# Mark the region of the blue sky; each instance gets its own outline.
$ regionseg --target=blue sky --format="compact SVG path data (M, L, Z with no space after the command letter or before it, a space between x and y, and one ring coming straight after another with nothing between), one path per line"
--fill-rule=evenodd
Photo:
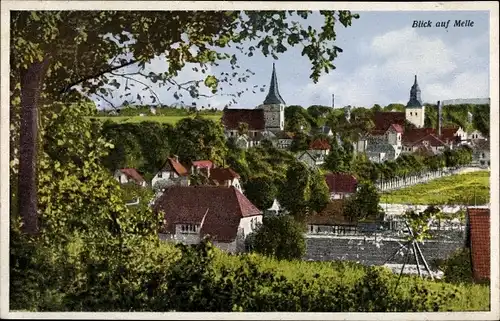
M243 70L247 68L256 73L240 88L268 85L273 61L276 65L280 92L287 105L301 105L305 107L315 104L324 105L332 105L331 95L335 93L335 107L341 107L346 105L370 107L374 104L386 105L390 103L406 103L415 74L417 74L424 102L434 103L438 100L461 98L489 98L489 62L490 56L489 13L477 11L387 11L381 12L368 11L359 13L361 18L353 21L352 26L345 28L339 24L336 29L337 35L336 45L342 48L343 52L334 62L337 68L321 78L315 85L309 78L311 65L307 58L300 55L301 48L294 48L279 56L279 60L257 54L250 58L240 55L239 62ZM253 108L261 104L267 93L258 91L254 94L250 91L241 96L233 107L246 108ZM197 106L201 105L222 108L226 105L229 98L222 96L217 96L210 98L197 100ZM447 29L441 27L421 28L411 28L414 20L429 20L433 23L451 20ZM155 91L163 104L176 103L171 91L167 92L165 87L160 88L156 87ZM179 82L204 78L187 67L178 77ZM166 70L167 64L164 60L156 59L149 64L148 70ZM473 20L473 27L453 27L454 20ZM223 71L228 71L227 64L212 68L211 72L216 75ZM312 17L308 24L319 27L321 23ZM120 99L116 98L112 101L120 106ZM184 101L189 105L193 100L189 98ZM224 92L230 92L231 87L226 87ZM98 105L104 107L110 106L105 103Z

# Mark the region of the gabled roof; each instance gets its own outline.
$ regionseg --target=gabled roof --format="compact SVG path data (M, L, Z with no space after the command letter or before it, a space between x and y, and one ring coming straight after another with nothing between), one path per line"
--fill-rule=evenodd
M404 133L402 139L403 144L407 144L409 145L416 142L420 140L424 137L430 134L435 134L435 129L433 128L414 128L410 130L405 132Z
M480 151L490 151L490 143L489 141L484 139L479 139L481 140L473 140L471 144L473 149L473 150Z
M136 169L130 168L123 168L118 170L124 174L127 178L136 182L140 184L144 182L145 181L143 177L138 173Z
M198 161L194 161L192 162L192 166L198 169L205 168L210 168L214 167L214 165L212 161L208 160L200 160Z
M243 122L248 124L248 130L264 130L265 126L264 109L223 109L223 115L221 121L224 127L229 130L238 130L239 124Z
M391 124L391 125L388 130L392 129L398 133L403 133L404 131L404 127L399 124Z
M330 193L355 193L358 183L356 178L352 174L346 173L330 173L324 175L326 183L328 186Z
M210 179L217 181L219 184L223 184L225 181L232 180L238 178L239 180L240 176L240 175L230 168L213 168L212 170L211 168L209 175Z
M182 176L186 176L189 174L187 169L175 158L169 156L161 168L160 171L168 171L168 172L172 171L176 173L177 175Z
M420 144L415 152L414 150L414 153L422 156L431 156L435 155L431 147L421 144L421 146Z
M317 139L313 141L312 141L309 146L309 150L329 150L332 148L326 139Z
M385 132L392 124L397 124L404 127L406 118L405 112L384 112L378 111L374 113L373 119L374 125L374 130L380 130Z
M473 276L475 280L489 279L490 277L490 212L489 208L475 208L471 207L467 209L468 219L468 237L471 254L471 260L473 272Z
M422 144L423 145L424 145L423 142L426 141L428 142L430 146L438 147L443 146L447 146L447 144L441 140L436 136L432 134L430 134L423 137L417 141L409 144L407 145L413 146Z
M200 235L202 237L208 234L212 236L215 241L224 242L232 242L236 238L240 221L244 217L260 216L262 212L258 209L240 192L235 187L224 188L208 186L172 186L167 188L161 197L155 202L154 207L155 212L163 211L166 224L163 229L169 233L175 233L175 224L201 224L204 215L205 219L201 228Z

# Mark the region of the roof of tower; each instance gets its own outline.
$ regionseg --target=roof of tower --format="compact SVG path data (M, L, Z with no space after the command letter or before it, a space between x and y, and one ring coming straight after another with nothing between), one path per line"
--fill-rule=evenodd
M417 80L417 75L415 75L414 81L414 85L413 83L412 89L416 89L419 90L419 86Z
M276 74L275 65L273 62L273 67L269 91L263 103L264 105L279 104L285 104L285 103L279 92L278 85L277 77Z

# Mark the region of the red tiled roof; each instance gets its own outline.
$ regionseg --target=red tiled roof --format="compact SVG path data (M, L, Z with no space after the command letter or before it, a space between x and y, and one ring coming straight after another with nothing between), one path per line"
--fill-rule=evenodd
M313 141L312 141L309 146L309 150L330 150L330 145L326 139L317 139Z
M373 117L374 127L375 130L381 130L385 132L392 124L398 124L404 128L406 117L405 112L375 112Z
M435 129L433 128L415 128L404 133L402 139L403 144L408 144L410 145L420 140L424 137L430 134L435 134Z
M120 169L120 172L126 175L128 179L130 179L140 184L144 182L145 181L143 177L138 173L136 169L130 168L122 168L124 169Z
M353 175L346 173L330 173L325 175L325 180L329 188L330 193L356 193L357 183L358 183L356 179Z
M399 124L390 124L392 125L388 128L392 128L398 133L403 133L404 131L404 127Z
M192 166L199 169L202 168L210 168L214 167L213 162L209 160L201 160L197 161L193 161L192 163Z
M210 179L214 180L220 185L224 184L225 181L230 181L236 178L240 178L239 174L230 168L214 168L210 170Z
M162 167L161 170L166 171L173 171L178 174L176 175L182 176L186 176L189 174L187 169L175 158L171 157L168 157L166 161Z
M241 122L247 123L249 130L265 130L265 122L264 113L263 109L226 109L223 111L223 115L221 119L222 124L224 125L226 129L237 130Z
M444 140L454 140L457 135L457 131L459 130L459 127L447 127L441 129L441 139Z
M471 259L474 279L478 280L490 278L490 210L487 208L469 208L467 209L469 220L469 224Z
M446 146L446 143L441 140L436 136L432 134L430 134L423 137L417 141L409 144L407 144L411 146L423 144L424 141L428 141L429 145L432 146L437 147L442 146Z
M236 238L241 218L261 215L261 211L254 206L246 197L233 187L227 188L222 188L207 186L171 186L166 189L164 193L156 202L154 206L154 212L163 211L166 223L165 230L169 233L175 233L175 224L201 224L204 215L207 213L204 223L201 229L200 236L211 235L216 241L223 242L231 242Z

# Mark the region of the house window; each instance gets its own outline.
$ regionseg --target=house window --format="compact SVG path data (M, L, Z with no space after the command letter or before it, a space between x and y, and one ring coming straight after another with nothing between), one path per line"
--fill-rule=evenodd
M198 232L198 225L190 224L181 224L181 229L180 227L181 233L189 234L193 234Z
M410 112L410 116L413 116L413 114L414 113Z
M162 172L159 172L158 174L158 178L162 178Z
M418 114L419 113L415 112L415 116L418 116Z
M483 154L482 152L481 157L484 158L485 156L484 152Z

